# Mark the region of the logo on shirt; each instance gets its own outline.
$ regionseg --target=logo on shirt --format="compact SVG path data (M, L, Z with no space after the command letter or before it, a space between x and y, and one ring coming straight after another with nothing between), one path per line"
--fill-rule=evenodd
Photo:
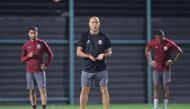
M30 46L27 48L30 49L32 47Z
M167 51L168 49L168 47L166 46L164 46L164 51Z
M98 44L101 45L102 45L103 41L102 40L98 40Z
M37 48L40 49L41 47L40 43L39 45L38 43Z
M158 48L158 46L155 46L155 48Z
M89 44L90 42L90 40L86 40L88 41L85 43Z

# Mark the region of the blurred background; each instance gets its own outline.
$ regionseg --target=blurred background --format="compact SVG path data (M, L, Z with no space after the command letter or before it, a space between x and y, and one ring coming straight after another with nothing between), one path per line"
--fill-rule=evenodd
M147 63L144 53L144 49L147 42L154 37L153 32L158 29L162 29L166 31L166 36L174 40L182 47L184 54L180 60L172 67L172 83L170 87L170 103L190 103L190 66L189 57L190 59L190 30L190 0L0 0L0 83L0 104L9 103L13 104L22 103L29 103L28 96L28 91L26 90L25 71L25 65L20 60L21 48L25 41L28 40L27 29L30 26L35 26L39 27L39 37L44 40L47 41L55 56L49 69L46 73L47 77L47 82L48 102L53 103L74 104L78 104L81 86L80 84L81 66L81 61L75 54L76 43L83 32L88 31L88 20L90 16L99 16L101 23L101 30L109 34L113 45L113 56L107 59L109 70L109 88L111 99L111 103L115 104L138 103L150 103L152 100L152 95L151 72L150 67ZM101 103L101 96L98 88L93 87L89 96L89 104L97 104Z

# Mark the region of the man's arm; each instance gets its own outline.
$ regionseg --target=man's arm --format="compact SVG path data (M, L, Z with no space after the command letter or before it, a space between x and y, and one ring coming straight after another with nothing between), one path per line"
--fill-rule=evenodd
M112 55L112 48L108 48L108 50L107 48L103 54L104 54L104 57L108 57Z
M174 47L177 51L177 53L173 60L172 59L172 64L175 64L176 62L180 57L183 53L183 51L179 46L174 43L172 43Z
M153 60L152 59L151 53L150 50L151 49L148 45L145 49L145 54L150 65L154 67L158 64Z
M45 63L45 67L48 67L52 60L54 56L53 53L50 48L46 42L44 42L45 48L45 50L48 56L48 60L46 64Z
M95 59L91 54L86 54L88 53L83 52L83 48L78 46L77 49L77 56L83 58L87 58L93 61L97 61Z
M151 54L150 51L150 47L147 46L145 49L145 54L149 62L153 61L152 60Z
M109 49L106 49L104 53L97 55L99 56L95 58L98 60L102 60L104 58L108 57L112 55L112 48L107 48Z
M22 47L21 60L22 62L26 62L30 57L32 57L33 54L29 53L29 55L27 55L27 51L25 50L24 46Z

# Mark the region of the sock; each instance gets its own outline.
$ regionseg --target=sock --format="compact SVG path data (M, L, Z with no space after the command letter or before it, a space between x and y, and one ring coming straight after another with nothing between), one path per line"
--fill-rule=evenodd
M42 105L42 108L45 109L46 109L46 105Z
M159 99L154 99L154 109L158 109L158 103Z
M32 105L33 109L36 109L36 105Z
M168 99L164 99L164 109L167 109L168 105Z

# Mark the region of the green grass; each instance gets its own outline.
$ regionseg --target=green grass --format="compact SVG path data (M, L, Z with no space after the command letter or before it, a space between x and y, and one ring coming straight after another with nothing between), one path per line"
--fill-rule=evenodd
M139 104L129 104L113 105L114 104L110 105L110 109L153 109L152 106L153 105ZM68 105L49 105L48 104L47 109L79 109L79 105L70 106ZM15 105L9 106L5 105L7 106L0 106L0 109L32 109L31 106L27 105L21 105L13 106ZM169 108L167 109L190 109L190 104L169 104ZM103 109L102 105L89 105L88 104L87 109ZM160 105L159 104L159 109L163 109L162 107L164 106ZM41 106L38 106L38 109L42 109Z

